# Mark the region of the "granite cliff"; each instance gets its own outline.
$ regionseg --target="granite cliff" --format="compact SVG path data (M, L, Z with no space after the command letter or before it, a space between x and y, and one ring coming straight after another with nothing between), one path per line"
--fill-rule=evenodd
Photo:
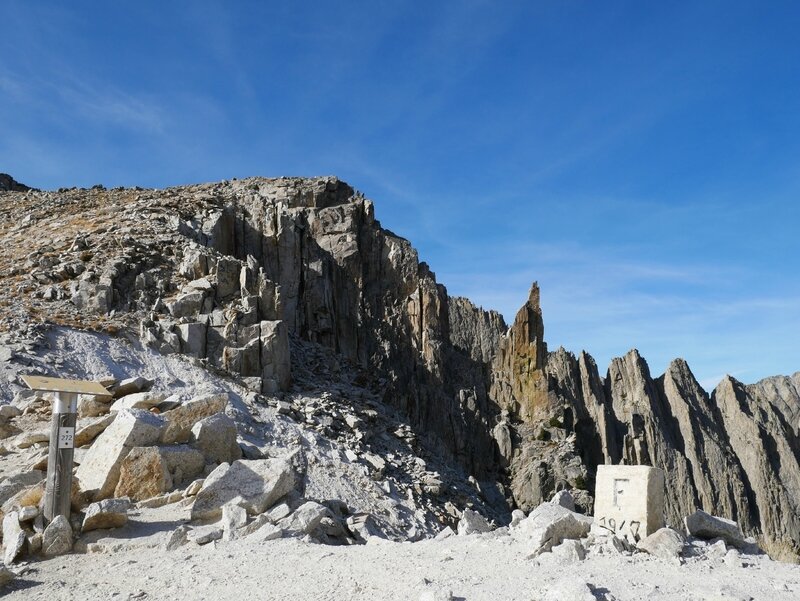
M6 251L0 259L0 327L6 344L33 344L51 324L135 336L158 353L192 355L203 365L240 381L257 395L277 395L303 384L297 380L308 345L322 347L358 373L357 381L407 417L412 430L470 473L483 499L503 516L515 505L528 511L558 490L571 489L581 510L591 512L594 471L602 463L648 464L663 468L667 475L667 520L674 526L698 507L735 520L778 556L793 557L800 549L800 374L745 385L727 377L709 397L683 360L675 360L663 375L654 378L637 350L613 361L603 377L591 355L547 350L537 285L509 328L499 313L484 310L463 298L451 297L409 242L380 227L372 202L336 178L253 178L161 190L93 188L40 192L0 178L2 212L0 232Z

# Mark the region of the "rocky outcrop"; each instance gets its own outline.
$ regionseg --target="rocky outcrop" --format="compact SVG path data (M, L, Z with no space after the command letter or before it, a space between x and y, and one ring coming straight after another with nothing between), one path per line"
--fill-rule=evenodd
M9 175L4 173L0 173L0 191L26 192L31 189L29 187L16 181Z
M86 190L3 192L6 248L0 266L7 289L27 292L6 295L0 331L23 331L42 314L55 323L109 331L136 330L141 340L158 352L188 354L212 370L227 373L262 398L288 391L304 371L308 349L320 347L333 354L330 373L341 373L342 364L358 371L356 384L377 393L407 419L408 441L420 437L471 473L483 499L503 511L507 502L529 511L561 489L573 489L578 511L591 512L595 467L605 463L650 464L667 473L667 522L675 526L699 508L738 522L744 531L792 553L800 544L799 512L800 373L745 386L729 378L709 398L682 359L672 363L664 375L654 378L636 350L613 360L604 378L588 353L548 352L537 284L509 329L499 314L478 308L465 298L451 298L409 242L380 227L372 202L336 178L254 178L160 190ZM132 448L185 442L197 446L211 463L239 458L234 432L219 416L192 432L196 422L225 410L227 399L208 395L176 407L150 406L151 394L125 399L151 383L130 381L117 387L118 405L164 411L157 441L127 441L117 421L91 423L97 440L79 468L83 487L109 494L117 484L120 464ZM56 223L65 243L58 249L38 241L33 231ZM116 409L88 399L82 403L84 417L97 416ZM372 453L364 454L379 476L387 467L384 458ZM103 459L94 448L111 450ZM285 402L280 411L296 411Z
M753 500L751 518L763 540L763 544L777 556L790 557L800 555L800 441L785 416L770 402L758 397L766 386L747 387L728 376L715 389L712 398L729 441L742 467L750 495ZM740 523L746 533L754 530Z

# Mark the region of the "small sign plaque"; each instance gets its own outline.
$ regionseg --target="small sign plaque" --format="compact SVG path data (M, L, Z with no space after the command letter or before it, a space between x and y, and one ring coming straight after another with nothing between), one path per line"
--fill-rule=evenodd
M70 449L74 447L74 427L63 427L59 428L58 447L60 449Z

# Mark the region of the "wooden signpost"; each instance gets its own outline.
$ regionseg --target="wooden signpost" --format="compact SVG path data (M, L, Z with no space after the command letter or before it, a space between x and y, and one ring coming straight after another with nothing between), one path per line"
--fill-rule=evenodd
M96 396L111 396L110 392L97 382L73 380L27 375L21 378L30 389L39 391L54 393L55 401L53 405L44 508L44 521L49 524L58 514L70 518L70 508L75 429L77 417L77 394L88 394Z

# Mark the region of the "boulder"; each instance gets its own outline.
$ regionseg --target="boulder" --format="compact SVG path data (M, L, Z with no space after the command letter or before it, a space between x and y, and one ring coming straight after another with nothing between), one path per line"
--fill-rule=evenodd
M306 534L312 534L321 524L324 518L332 516L330 509L325 506L313 501L307 501L295 510L289 517L284 519L285 524L282 523L287 531L291 533Z
M711 540L704 552L705 556L711 559L723 559L727 554L729 550L724 540L722 539Z
M191 482L187 487L184 492L184 497L191 497L195 496L201 489L205 479L198 479Z
M642 550L652 555L666 559L670 559L680 556L683 550L684 544L684 537L676 531L667 527L658 530L644 539L638 542L637 547Z
M179 490L178 491L174 491L153 497L137 503L137 507L142 508L158 508L167 505L179 502L179 501L183 500L183 492Z
M201 420L194 425L191 430L192 436L191 440L196 448L201 451L206 460L213 463L231 463L241 458L242 453L237 441L237 430L234 421L223 413L218 413Z
M542 552L548 551L554 546L559 544L565 539L578 539L588 535L593 521L592 518L573 512L559 505L544 503L533 510L528 517L521 521L512 531L516 538L528 541L532 547L532 555L537 555Z
M41 430L37 431L24 432L18 435L14 441L15 445L20 449L26 449L36 444L45 443L49 443L50 431L48 430Z
M99 436L86 455L83 461L76 471L76 475L81 484L81 490L88 492L97 500L110 497L114 492L119 480L121 464L132 448L155 444L160 437L165 424L160 417L145 411L136 409L124 409L119 412L111 425Z
M167 423L161 438L161 444L168 444L186 442L190 439L192 427L199 421L216 413L223 412L228 402L228 393L206 395L194 398L171 410L166 412L162 416Z
M26 536L20 524L18 512L14 511L4 516L2 526L4 557L4 561L5 565L11 565L22 552L26 541Z
M222 528L216 525L208 525L194 528L187 532L187 540L194 542L199 545L203 545L222 538L224 532Z
M114 422L115 415L106 415L104 416L88 419L81 419L77 424L74 442L74 446L78 448L90 443Z
M456 535L456 533L450 526L446 526L433 538L436 540L443 540L451 537Z
M222 510L222 523L224 531L223 539L227 540L231 540L236 537L236 531L247 524L247 513L244 508L233 504L226 504Z
M180 486L187 482L191 481L197 476L201 474L205 468L206 462L203 453L187 445L181 444L158 447L168 470L172 480L172 486Z
M262 513L295 487L295 470L287 458L279 459L239 460L231 464L223 463L209 474L197 495L191 513L192 519L214 519L220 517L224 504L233 503L244 507L249 515L257 515Z
M116 400L110 407L110 412L115 413L123 409L141 409L148 410L160 404L168 396L163 393L150 391L151 392L140 392L127 395Z
M6 501L11 498L22 490L32 485L40 483L45 477L45 472L37 470L15 474L4 479L0 484L0 504L5 504Z
M285 534L283 529L273 524L266 524L260 529L259 533L259 537L263 543L265 542L282 538Z
M525 512L519 509L514 509L511 514L511 519L510 526L513 527L517 526L526 517Z
M154 382L143 377L135 377L133 378L129 378L121 381L113 392L113 398L120 398L127 395L140 392L150 388Z
M573 563L584 560L586 556L586 552L580 541L572 539L565 539L559 544L552 547L551 552L554 559L560 563L564 564Z
M67 553L72 550L73 542L73 531L67 518L63 515L59 515L45 528L42 540L42 554L47 557L50 557Z
M77 413L79 418L95 417L105 415L109 413L111 405L107 402L111 399L99 398L92 395L79 395L77 405Z
M239 528L236 533L236 537L241 537L248 536L268 525L273 525L274 522L267 513L256 516L253 521Z
M287 502L283 502L276 505L270 509L267 513L272 521L276 522L289 516L292 511Z
M168 535L163 547L167 551L172 551L182 546L188 542L188 537L189 527L184 524L177 528Z
M738 524L734 521L719 517L713 516L701 510L699 510L683 519L689 535L704 539L722 538L729 545L739 548L745 545L744 537L740 529Z
M38 483L27 487L21 490L5 501L0 510L3 514L7 514L13 511L18 511L29 506L37 506L43 498L45 489L45 482L41 481Z
M369 539L377 537L384 538L373 516L368 513L359 513L353 515L347 516L346 521L347 528L354 536L356 540L361 543L366 543ZM448 526L437 534L436 539L439 540L446 537L443 533L447 532L450 537L456 533Z
M39 514L39 510L38 506L25 506L20 509L18 513L19 522L21 523L28 522L35 519Z
M172 316L176 318L187 317L197 317L201 312L205 298L205 293L201 290L192 290L192 291L179 295L174 301L167 303L167 308Z
M467 508L463 512L457 527L457 531L459 535L466 535L490 532L493 528L484 517L477 512Z
M562 490L555 493L550 502L552 504L558 505L567 509L571 511L575 511L575 503L573 497L569 491L565 490Z
M183 354L190 355L199 358L204 358L206 354L207 326L203 323L195 322L177 325L177 329L178 337L180 341L180 349Z
M0 405L0 424L4 424L13 419L21 415L22 415L22 410L14 405L4 404L6 405Z
M119 498L117 499L106 499L89 505L86 510L81 530L85 532L98 529L106 529L122 527L127 523L128 517L128 511L130 507L130 501L126 498Z
M114 493L115 497L127 497L134 501L140 501L154 497L171 489L173 484L168 465L159 447L149 446L151 447L134 447L120 464L119 477Z
M4 566L0 566L0 588L1 588L16 578L16 574Z

